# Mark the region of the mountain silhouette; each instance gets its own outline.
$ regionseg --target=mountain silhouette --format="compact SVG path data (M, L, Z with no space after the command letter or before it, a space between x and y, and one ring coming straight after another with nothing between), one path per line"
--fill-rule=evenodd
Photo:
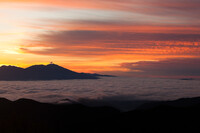
M0 67L0 80L3 81L12 81L37 80L56 80L75 79L98 79L100 75L101 76L110 76L108 75L104 75L85 73L78 73L62 67L58 65L51 63L52 64L44 65L34 65L24 69L25 68L22 68L14 66L4 66Z
M181 99L173 101L169 101L159 102L155 107L149 107L145 109L138 109L126 112L122 112L114 108L106 106L96 107L86 106L78 103L70 104L59 104L43 103L39 102L29 99L20 99L15 101L11 101L4 98L0 98L0 129L1 133L79 133L83 132L90 133L185 133L183 132L192 133L199 133L200 131L199 123L200 115L199 116L200 108L200 96L195 98L189 98Z

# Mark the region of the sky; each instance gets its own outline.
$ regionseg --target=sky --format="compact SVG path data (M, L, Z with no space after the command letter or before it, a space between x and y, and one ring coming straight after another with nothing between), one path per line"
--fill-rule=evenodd
M106 0L16 0L0 0L0 65L13 65L21 67L27 67L36 64L47 64L51 61L72 70L79 72L84 72L110 74L125 76L165 77L200 77L200 16L200 0Z

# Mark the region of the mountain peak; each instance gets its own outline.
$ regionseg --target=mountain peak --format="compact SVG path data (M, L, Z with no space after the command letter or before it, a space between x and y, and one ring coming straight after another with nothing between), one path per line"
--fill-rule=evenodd
M59 66L60 65L54 64L54 63L50 63L50 64L46 65L48 67L50 66L50 67L61 67L61 66ZM62 68L63 68L63 67Z
M86 73L78 73L53 63L52 61L50 64L46 65L34 65L24 69L19 67L4 66L1 68L0 69L0 81L3 80L9 81L12 80L18 81L21 80L57 80L76 79L98 79L98 76L92 74Z

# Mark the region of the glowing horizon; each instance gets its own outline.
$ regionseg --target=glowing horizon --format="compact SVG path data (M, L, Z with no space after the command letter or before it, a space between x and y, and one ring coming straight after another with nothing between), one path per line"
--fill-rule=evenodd
M200 18L198 17L200 12L200 2L195 0L163 0L162 2L158 0L103 0L86 0L68 1L60 0L56 1L52 0L0 0L0 14L1 18L0 25L0 64L14 65L21 67L27 67L36 64L47 64L52 61L62 66L78 72L109 73L120 75L138 75L138 71L153 70L147 67L148 63L154 64L156 69L158 65L153 63L158 62L162 63L166 61L169 63L174 62L178 65L174 66L166 64L171 67L169 71L173 71L176 67L181 65L185 61L189 63L200 59ZM191 73L183 74L183 76L200 76L200 72L193 67L188 67L181 71L191 70ZM182 76L178 72L175 76ZM163 76L161 73L157 76ZM142 67L142 70L138 66ZM193 74L198 73L199 75Z

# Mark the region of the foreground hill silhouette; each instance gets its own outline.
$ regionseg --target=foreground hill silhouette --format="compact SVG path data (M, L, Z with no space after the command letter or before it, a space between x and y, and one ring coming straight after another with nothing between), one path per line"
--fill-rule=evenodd
M106 75L93 74L85 73L78 73L62 67L58 65L54 64L50 64L48 65L35 65L24 69L24 68L17 67L13 66L4 66L0 67L0 80L9 81L17 81L24 80L22 81L29 80L55 80L74 79L98 79L100 75L101 76L108 76Z
M180 133L184 132L191 133L200 132L199 122L200 116L200 98L194 98L175 100L177 101L149 103L143 106L143 108L139 108L135 110L127 112L120 112L119 110L109 107L90 107L79 104L52 104L42 103L27 99L20 99L16 101L10 101L1 97L0 102L0 132L3 133L79 133L83 132L92 133ZM151 105L148 108L147 105Z

